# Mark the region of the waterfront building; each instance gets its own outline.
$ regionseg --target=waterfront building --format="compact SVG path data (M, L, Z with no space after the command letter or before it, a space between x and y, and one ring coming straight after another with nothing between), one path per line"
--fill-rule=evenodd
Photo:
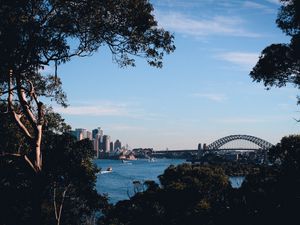
M95 139L97 134L100 134L98 135L103 136L103 129L102 131L101 127L99 127L93 130L92 131L92 135L93 139Z
M113 152L114 150L114 144L111 140L110 145L110 152Z
M198 146L198 150L197 154L198 158L199 158L203 156L203 151L201 143L199 143ZM204 145L203 146L204 148Z
M86 132L87 136L86 138L90 139L88 140L93 140L92 136L92 132L88 131Z
M121 150L122 146L121 148L121 142L117 139L114 144L114 150Z
M95 157L98 158L99 158L99 141L96 137L94 140L93 138L93 144L95 153Z
M76 128L74 133L76 138L78 141L83 139L87 138L87 130L83 128Z
M103 135L102 150L107 153L110 151L110 136L108 135Z

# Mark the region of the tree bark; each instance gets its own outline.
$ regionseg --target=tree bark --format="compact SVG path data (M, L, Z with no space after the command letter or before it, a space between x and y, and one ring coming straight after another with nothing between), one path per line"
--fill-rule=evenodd
M43 189L42 166L42 152L41 150L42 134L44 119L44 110L43 103L39 101L35 92L32 82L27 81L30 87L30 90L26 90L23 86L22 80L25 78L21 78L20 74L13 74L13 70L9 70L8 89L8 99L7 97L9 111L11 112L16 123L31 145L31 149L34 153L33 155L33 159L31 159L25 155L24 156L25 161L30 165L34 172L32 178L32 217L31 221L32 225L42 225L42 212L41 208L42 200ZM21 113L17 111L13 103L14 99L14 94L13 90L17 91L16 99L17 98L21 108ZM25 123L23 123L21 119L24 116L29 123L32 129L29 129ZM38 113L35 114L31 104L35 104L36 109Z

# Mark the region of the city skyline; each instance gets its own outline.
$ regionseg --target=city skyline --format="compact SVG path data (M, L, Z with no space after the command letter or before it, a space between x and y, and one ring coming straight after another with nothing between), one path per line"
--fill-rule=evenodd
M261 51L267 46L273 43L289 42L287 38L276 26L275 21L279 5L277 1L268 0L258 1L224 1L204 0L200 2L191 0L186 1L178 0L171 1L165 0L153 1L156 16L159 24L174 33L175 39L176 51L165 58L163 69L150 68L143 60L137 60L137 68L120 68L113 63L109 51L105 47L91 57L75 59L64 65L59 66L58 72L62 79L64 88L67 94L70 106L64 109L54 105L55 111L59 112L73 128L82 127L91 130L99 124L112 136L126 141L132 147L153 147L154 149L179 148L193 149L199 143L209 143L224 136L236 134L246 134L260 137L274 144L278 142L282 136L298 132L298 123L293 119L299 117L297 102L297 90L293 87L286 87L279 89L273 88L267 92L262 83L254 84L248 74L256 62ZM46 68L45 72L51 72L53 68Z

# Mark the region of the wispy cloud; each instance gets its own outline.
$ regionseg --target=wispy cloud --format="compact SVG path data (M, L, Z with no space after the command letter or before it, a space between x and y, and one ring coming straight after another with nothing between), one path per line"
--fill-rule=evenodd
M276 10L267 6L266 5L251 1L245 1L244 3L244 7L251 9L256 9L261 10L267 13L276 13Z
M172 8L180 7L181 8L189 8L199 6L199 4L198 0L194 1L188 0L190 1L184 0L158 0L155 4L156 6Z
M222 102L226 100L227 98L224 94L212 93L194 93L190 96L198 98L203 98L216 102Z
M135 119L146 120L157 120L162 119L162 115L156 113L148 112L137 102L120 102L122 103L111 101L98 101L94 100L96 101L79 102L66 108L58 106L53 107L54 111L65 115L78 116L89 116L102 117L106 116L119 117L123 117Z
M281 5L280 0L266 0L266 1L277 5Z
M259 54L255 53L243 52L226 52L224 53L220 53L216 55L217 58L234 64L238 65L242 68L248 70L254 66L258 60Z
M181 13L176 12L172 12L168 13L157 12L158 21L161 26L171 31L180 33L185 35L189 35L197 37L204 37L213 35L226 36L252 37L260 37L260 35L242 28L243 20L237 17L233 17L217 16L207 19L197 19L191 18Z
M126 107L125 107L118 105L103 105L95 106L89 105L91 106L69 106L68 108L56 107L54 109L56 112L61 113L67 115L71 115L90 116L124 116L128 115L128 111L127 111Z

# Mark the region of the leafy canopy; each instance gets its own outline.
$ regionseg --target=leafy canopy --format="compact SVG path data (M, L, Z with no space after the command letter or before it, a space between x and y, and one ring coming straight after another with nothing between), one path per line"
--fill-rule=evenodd
M279 11L278 16L276 21L277 25L286 35L291 37L290 43L273 44L265 48L262 52L258 62L252 70L250 74L254 81L259 82L263 82L266 87L276 86L279 87L285 86L288 82L296 86L294 87L300 88L300 1L296 0L281 0L282 5Z
M0 8L0 79L1 89L4 89L3 85L7 83L9 70L13 70L16 75L21 77L21 80L31 80L35 85L37 94L45 96L51 96L62 103L66 96L62 91L58 91L59 81L56 76L43 77L39 72L43 67L51 64L56 66L66 62L75 56L86 56L91 55L104 45L108 46L111 51L113 58L120 66L135 65L135 60L132 56L139 56L146 59L150 66L161 67L164 54L174 52L173 35L159 27L153 15L153 8L148 0L18 0L14 1L8 0L2 0Z

